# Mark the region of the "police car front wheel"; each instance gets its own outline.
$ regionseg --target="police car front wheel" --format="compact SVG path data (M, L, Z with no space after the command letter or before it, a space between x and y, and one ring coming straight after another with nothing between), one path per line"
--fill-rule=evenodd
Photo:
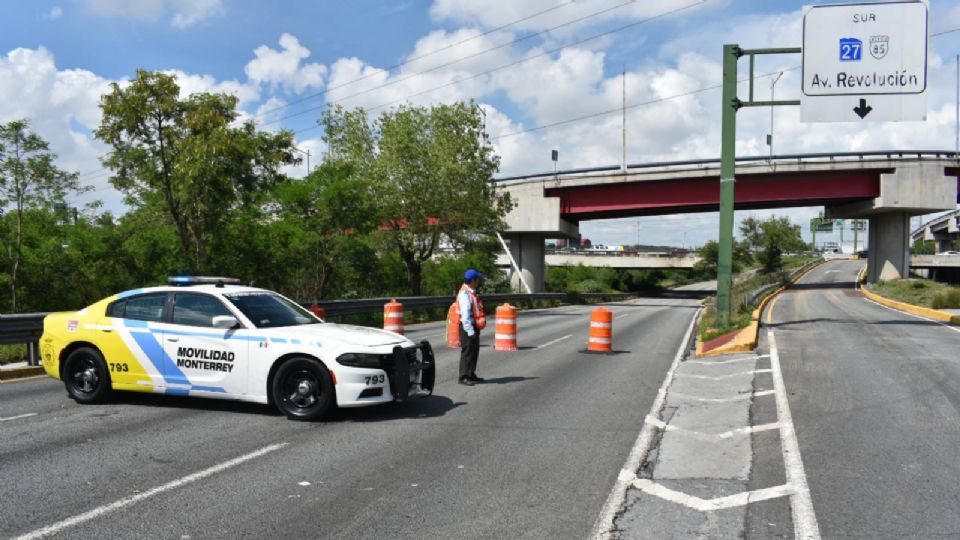
M94 348L86 347L81 347L70 353L66 360L63 373L63 379L69 396L78 402L86 404L100 403L108 397L111 386L110 376L102 354Z
M301 357L289 359L278 368L272 383L272 392L275 403L279 410L290 419L307 421L321 418L334 404L334 391L332 379L326 367L316 360Z

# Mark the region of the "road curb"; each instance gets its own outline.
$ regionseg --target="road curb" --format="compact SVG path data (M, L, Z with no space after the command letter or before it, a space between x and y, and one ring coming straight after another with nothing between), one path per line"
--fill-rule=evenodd
M6 370L0 370L0 382L6 382L42 375L45 373L43 367L39 366L30 366L26 367L23 367Z
M778 288L772 293L766 296L752 313L751 322L748 326L740 330L738 334L729 342L716 348L704 351L704 343L698 339L695 357L699 359L729 354L749 352L755 349L759 339L760 321L763 311L772 300L809 272L826 262L826 259L821 259L811 264L808 268L797 275L792 277L786 285Z
M873 292L871 292L865 283L861 288L861 292L869 299L891 308L908 313L951 324L960 325L960 315L954 315L943 311L910 304L890 299Z

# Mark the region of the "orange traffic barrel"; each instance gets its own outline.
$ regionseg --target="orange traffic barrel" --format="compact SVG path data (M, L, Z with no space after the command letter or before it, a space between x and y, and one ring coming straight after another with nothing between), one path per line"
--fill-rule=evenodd
M494 349L498 351L517 351L516 330L517 308L507 303L500 306L496 310L495 337L494 344Z
M319 306L317 303L313 303L309 308L310 311L318 317L325 320L325 309Z
M459 332L459 327L458 306L455 301L448 309L446 331L446 338L447 346L452 349L460 349L462 345L461 344Z
M403 335L404 331L403 327L404 311L402 304L394 299L384 305L384 329L395 333Z
M612 352L612 323L613 315L611 311L602 307L597 307L591 314L589 337L587 349L590 351L601 352Z

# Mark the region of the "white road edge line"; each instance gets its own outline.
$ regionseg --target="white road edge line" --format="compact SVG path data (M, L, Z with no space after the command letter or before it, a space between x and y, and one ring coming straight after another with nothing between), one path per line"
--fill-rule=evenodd
M645 421L643 426L613 487L605 502L600 514L594 524L590 537L595 540L605 540L610 538L615 517L625 499L627 490L636 478L635 472L639 469L641 463L646 456L657 432L657 428ZM657 417L665 404L668 389L673 379L676 370L679 366L690 340L700 309L700 307L694 314L673 361L659 390L656 398L649 411L648 416Z
M760 359L769 357L768 353L767 354L754 355L746 357L719 361L711 361L707 360L694 362L693 365L702 366L720 366L735 363L749 361L755 361Z
M793 492L790 497L795 536L799 540L820 540L820 533L804 469L780 366L779 355L773 330L768 330L770 357L778 417L781 427L780 431L781 445L787 484L793 487Z
M569 334L537 346L534 350L539 350L559 342L572 337L572 334Z
M27 414L23 414L15 416L3 418L0 418L0 422L10 421L20 419L31 417L38 415L40 413L25 413Z
M926 321L932 322L938 324L956 332L960 333L960 328L932 319L915 314L899 310L885 305L868 298L864 297L865 300L876 305L892 311Z
M13 538L12 540L32 540L58 533L63 530L141 501L154 496L183 486L256 458L283 448L288 444L284 442L270 445L198 472L191 474L141 493L126 497L110 504L98 507L82 514L77 515L47 526Z

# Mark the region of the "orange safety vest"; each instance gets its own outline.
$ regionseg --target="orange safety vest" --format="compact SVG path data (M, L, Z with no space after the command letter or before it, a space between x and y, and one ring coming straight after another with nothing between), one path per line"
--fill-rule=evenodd
M474 291L470 290L466 285L461 285L460 293L466 290L473 300L472 305L472 309L474 321L474 327L479 330L485 329L486 323L485 313L483 303L479 298ZM455 323L459 326L461 318L459 307L459 292L456 301L454 302L455 310Z

